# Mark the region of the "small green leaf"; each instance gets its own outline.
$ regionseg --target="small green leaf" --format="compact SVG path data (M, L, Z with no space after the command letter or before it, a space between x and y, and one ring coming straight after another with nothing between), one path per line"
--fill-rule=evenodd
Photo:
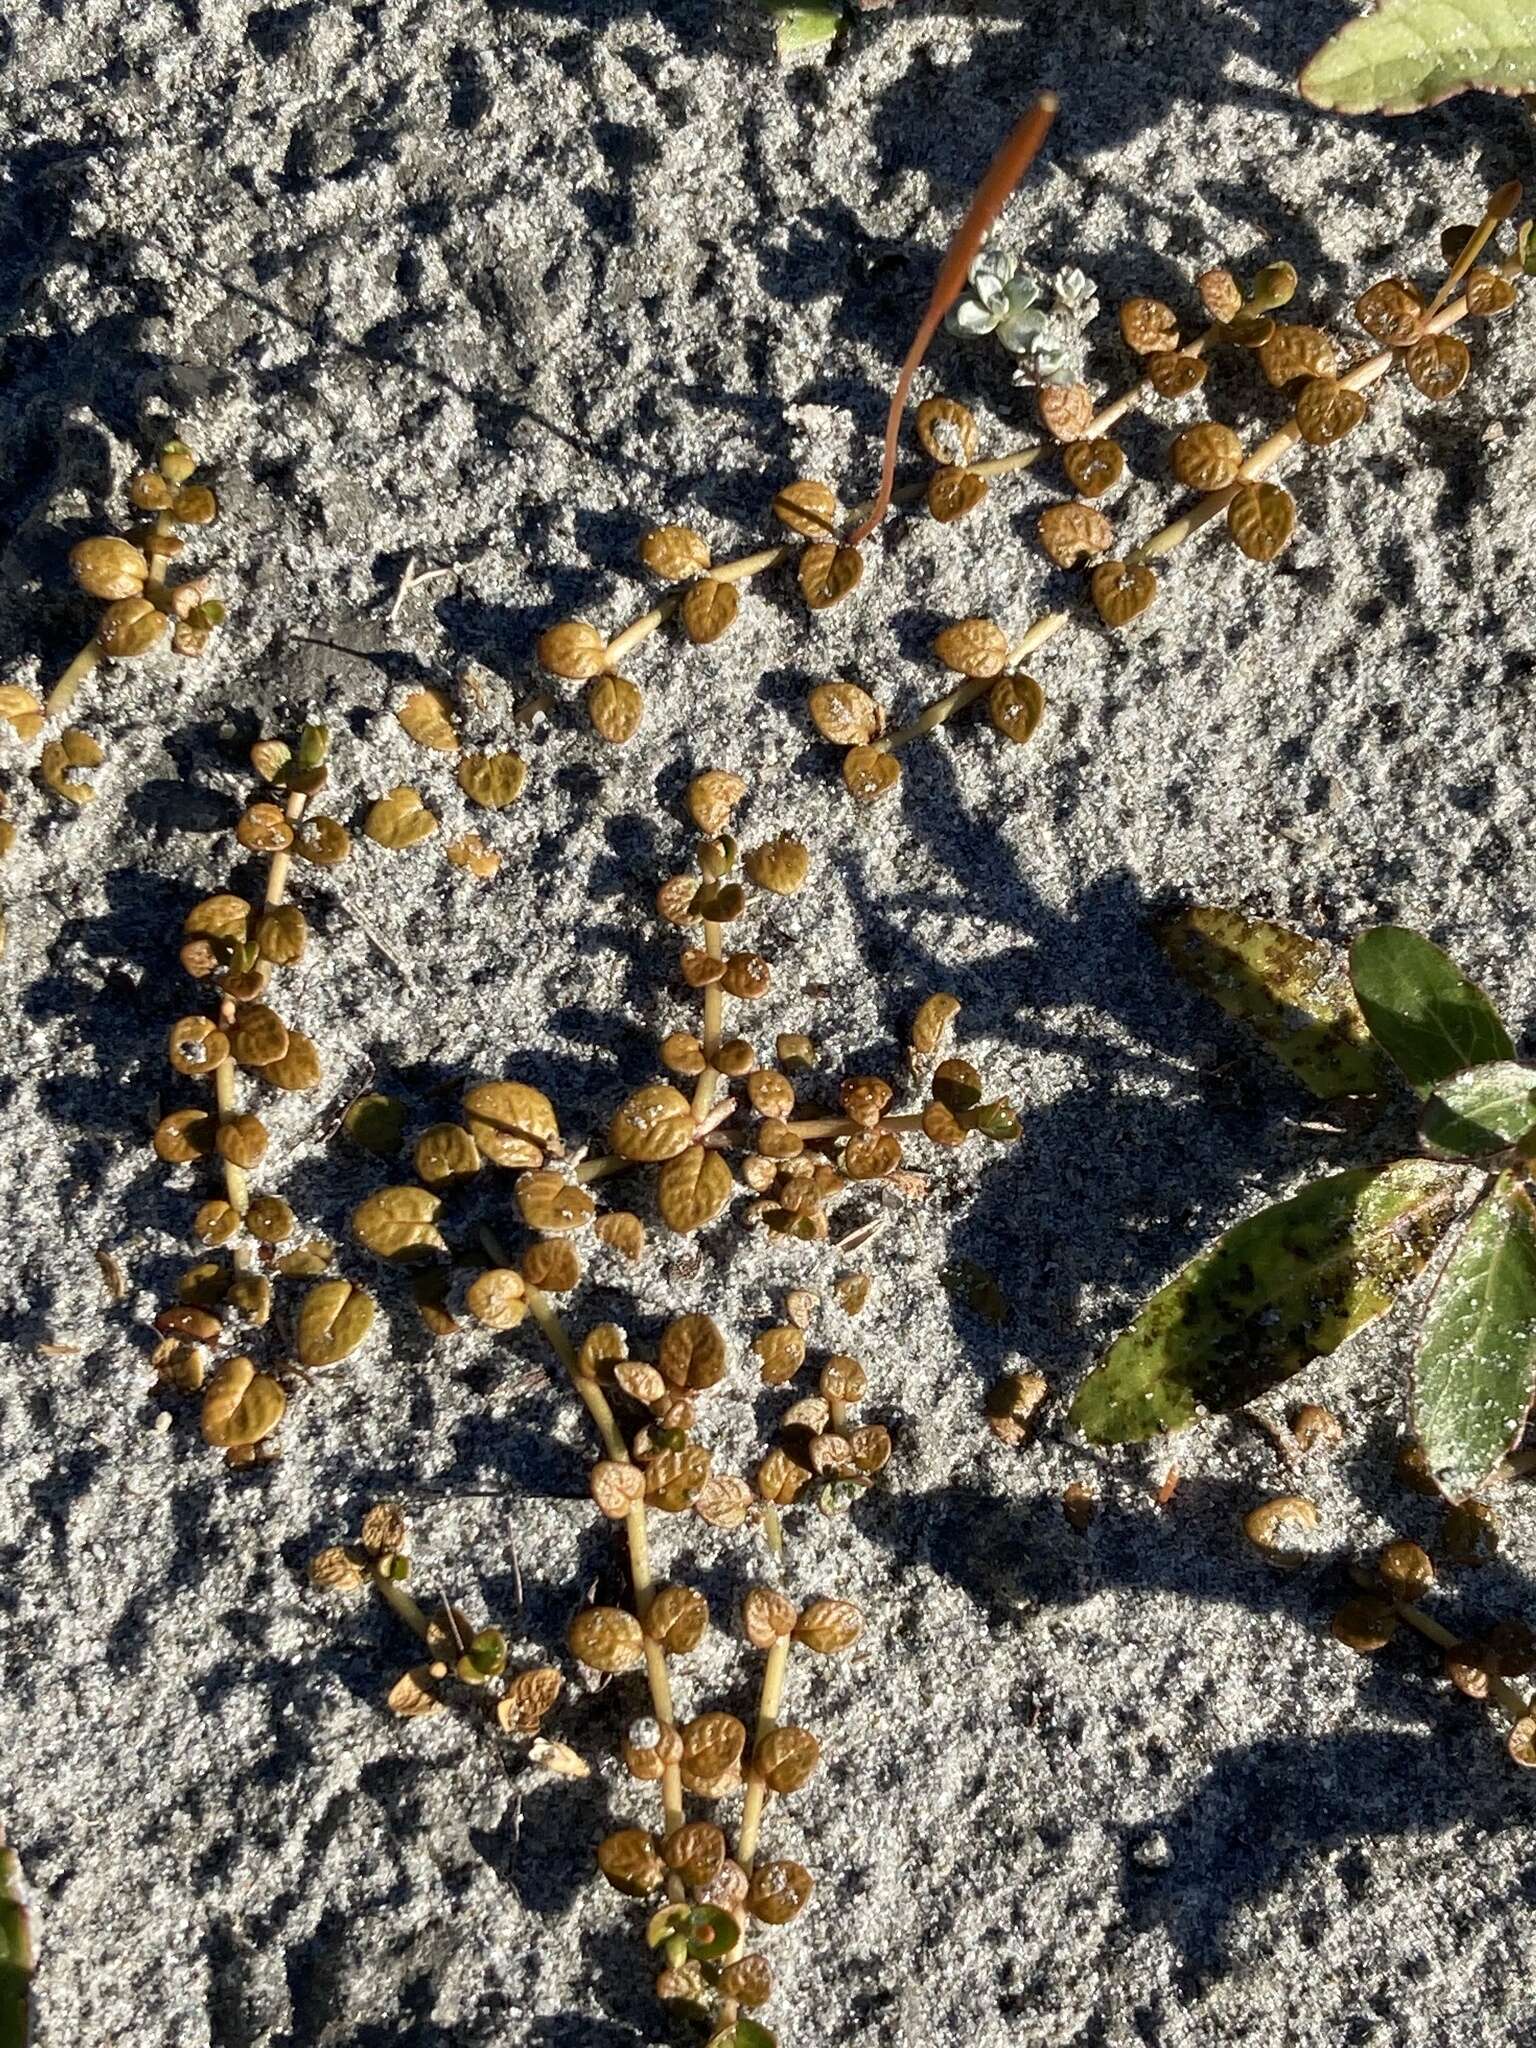
M992 1102L980 1104L960 1119L967 1128L978 1131L994 1142L1004 1144L1016 1142L1021 1137L1021 1124L1007 1099L1000 1099Z
M723 1909L713 1905L698 1905L689 1909L687 1920L681 1931L685 1934L689 1955L703 1961L717 1960L729 1954L742 1938L742 1929L734 1917Z
M1096 1442L1133 1442L1187 1426L1204 1414L1240 1407L1334 1350L1387 1308L1423 1267L1454 1216L1463 1170L1422 1160L1406 1160L1381 1168L1354 1169L1313 1183L1295 1196L1246 1219L1212 1244L1153 1296L1077 1393L1070 1420Z
M1469 87L1508 93L1528 92L1536 83L1536 4L1531 0L1380 0L1373 13L1341 26L1305 66L1299 79L1303 95L1316 105L1345 113L1403 113L1427 107Z
M687 1926L691 1909L685 1904L678 1903L661 1908L653 1915L648 1923L645 1936L648 1946L655 1948L674 1938L686 1938Z
M770 5L768 11L776 22L778 50L781 57L787 57L805 49L823 45L833 40L844 20L841 6Z
M1350 950L1350 975L1370 1032L1416 1090L1425 1093L1464 1069L1513 1058L1513 1042L1490 1001L1437 946L1415 933L1396 926L1380 926L1361 935Z
M1220 908L1197 906L1160 923L1156 935L1177 971L1232 1018L1246 1024L1304 1086L1321 1099L1376 1093L1385 1083L1387 1070L1370 1037L1351 988L1331 948L1279 924Z
M1420 1119L1420 1136L1427 1150L1439 1156L1475 1159L1504 1151L1536 1131L1536 1067L1511 1061L1499 1061L1469 1069L1442 1082L1425 1106Z
M777 2048L777 2036L759 2022L745 2016L710 2037L705 2048Z
M1519 1435L1536 1394L1536 1210L1515 1177L1505 1173L1475 1211L1440 1276L1427 1310L1415 1374L1414 1423L1431 1474L1448 1499L1462 1501L1482 1484Z
M973 1261L961 1258L950 1262L940 1270L940 1281L951 1297L985 1320L1000 1327L1009 1320L1012 1310L1010 1302L991 1273Z
M356 1144L379 1157L390 1158L399 1153L407 1110L403 1103L376 1092L359 1096L348 1107L343 1118L343 1127Z

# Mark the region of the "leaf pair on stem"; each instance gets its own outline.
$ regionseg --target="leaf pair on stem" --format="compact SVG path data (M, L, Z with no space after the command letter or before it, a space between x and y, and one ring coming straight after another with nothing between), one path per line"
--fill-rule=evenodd
M1448 1499L1464 1500L1488 1480L1519 1437L1536 1393L1536 1066L1517 1062L1509 1033L1489 999L1434 944L1401 927L1379 926L1354 942L1347 978L1334 972L1328 949L1282 927L1219 910L1193 909L1167 924L1161 937L1184 975L1229 1013L1252 1026L1299 1080L1324 1101L1378 1092L1395 1069L1420 1098L1420 1156L1329 1175L1229 1230L1153 1296L1079 1392L1071 1418L1095 1442L1137 1441L1246 1404L1332 1352L1387 1309L1451 1239L1421 1323L1410 1412L1432 1478Z

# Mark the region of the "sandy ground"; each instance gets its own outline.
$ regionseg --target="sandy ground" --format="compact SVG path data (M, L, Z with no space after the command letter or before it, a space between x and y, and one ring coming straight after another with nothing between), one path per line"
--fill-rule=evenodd
M408 687L474 657L495 679L483 732L507 737L538 626L576 609L614 628L647 601L630 564L644 524L687 517L724 553L755 544L773 487L804 470L865 489L890 376L972 182L1032 89L1067 92L1048 162L1006 216L1015 246L1192 311L1199 269L1289 255L1319 320L1396 267L1427 274L1439 231L1530 160L1519 109L1471 97L1397 124L1314 116L1289 83L1343 0L903 8L865 18L832 61L780 70L750 9L460 1L248 9L235 0L20 0L0 35L0 470L9 485L0 678L46 681L90 629L62 558L170 421L214 463L227 515L207 545L236 615L205 663L109 671L79 707L107 754L91 808L65 816L7 736L0 758L19 841L6 866L0 1522L0 1807L35 1886L41 2042L270 2048L618 2044L665 2038L633 1910L591 1877L594 1840L648 1806L611 1759L634 1685L571 1699L552 1730L598 1763L582 1785L527 1773L456 1719L398 1723L379 1704L407 1646L388 1616L311 1594L301 1568L373 1499L412 1492L418 1574L546 1654L611 1556L582 1494L584 1431L528 1339L429 1341L393 1279L375 1280L388 1314L352 1371L294 1409L281 1462L253 1478L225 1475L184 1407L148 1388L149 1318L185 1262L191 1185L148 1154L185 907L238 872L231 835L250 738L305 715L336 729L335 809L413 779L454 830L469 822L445 764L419 754L391 716ZM793 1667L791 1706L824 1737L828 1767L770 1823L770 1846L818 1871L814 1906L773 1943L786 2043L1422 2044L1529 2041L1536 1790L1412 1644L1366 1665L1321 1635L1347 1553L1437 1519L1391 1484L1406 1330L1394 1321L1307 1384L1345 1423L1345 1445L1302 1475L1322 1511L1317 1563L1282 1579L1243 1548L1240 1512L1295 1480L1262 1430L1236 1422L1183 1441L1174 1502L1151 1505L1168 1452L1097 1457L1063 1434L1064 1398L1130 1307L1218 1225L1349 1152L1243 1041L1173 982L1146 933L1148 908L1176 896L1237 901L1338 937L1384 917L1430 929L1524 1020L1536 1009L1529 790L1536 320L1526 305L1475 345L1472 384L1442 412L1393 387L1348 449L1294 466L1302 532L1278 569L1254 570L1211 535L1171 563L1159 609L1124 640L1074 628L1039 663L1051 713L1027 753L967 720L914 753L898 800L855 813L801 710L810 682L852 674L903 717L934 688L933 626L972 611L1021 627L1057 588L1029 539L1048 481L1017 479L962 529L905 523L846 606L814 622L782 587L752 593L731 636L701 653L659 636L633 659L648 722L623 753L603 749L569 700L537 737L522 803L483 828L507 862L481 890L427 846L304 881L317 939L290 1004L326 1055L324 1107L284 1106L269 1179L323 1232L380 1176L329 1131L370 1073L428 1121L467 1072L535 1080L584 1138L689 1016L648 900L686 845L677 796L698 766L748 773L747 833L793 827L817 852L815 885L760 927L780 973L764 1025L816 1031L830 1072L886 1065L918 995L953 988L966 1047L1024 1114L1019 1149L949 1161L879 1243L876 1295L856 1323L825 1306L812 1341L863 1356L899 1455L849 1520L796 1516L788 1581L863 1602L870 1631L854 1659ZM740 1457L774 1413L740 1355L797 1277L826 1290L836 1262L715 1229L692 1256L659 1239L636 1277L599 1261L586 1308L648 1337L675 1308L709 1307L738 1347L720 1441ZM1529 1613L1536 1536L1512 1499L1500 1561L1435 1595L1444 1616ZM966 397L1002 449L1027 417L1000 355L943 344L925 386ZM1061 1392L1036 1449L1008 1453L980 1425L984 1385L1025 1362ZM691 1524L662 1548L727 1610L763 1557ZM1159 520L1169 412L1128 429L1127 532ZM694 1660L689 1704L747 1706L745 1666L723 1634ZM939 1276L957 1259L996 1275L1008 1300L1001 1326L956 1303ZM1254 380L1223 373L1222 402L1245 429L1277 414ZM454 572L388 610L408 555ZM1101 1498L1085 1537L1059 1511L1073 1478ZM129 1292L107 1300L95 1250L121 1261ZM1108 321L1095 382L1126 377Z

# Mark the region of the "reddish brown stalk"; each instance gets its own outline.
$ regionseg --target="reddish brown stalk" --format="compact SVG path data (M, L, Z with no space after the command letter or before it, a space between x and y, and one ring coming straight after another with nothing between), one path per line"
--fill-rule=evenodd
M970 267L994 221L1041 147L1060 103L1053 92L1041 93L993 159L943 259L931 297L899 375L887 421L881 483L871 511L843 544L856 547L881 522L891 502L900 425L913 378L942 320L967 281Z

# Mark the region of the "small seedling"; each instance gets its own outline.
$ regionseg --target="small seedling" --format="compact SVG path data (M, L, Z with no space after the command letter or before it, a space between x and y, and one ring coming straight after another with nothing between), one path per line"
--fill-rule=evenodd
M1536 1067L1520 1063L1495 1007L1438 948L1408 930L1384 925L1355 940L1347 978L1336 971L1328 948L1282 927L1204 908L1171 920L1162 937L1184 973L1231 1014L1250 1024L1301 1083L1325 1101L1382 1091L1395 1071L1418 1094L1420 1155L1333 1174L1229 1230L1154 1296L1078 1392L1071 1419L1096 1443L1136 1441L1241 1407L1302 1371L1386 1311L1446 1246L1420 1325L1412 1378L1410 1418L1430 1482L1451 1502L1465 1503L1496 1474L1520 1437L1536 1391Z
M424 1655L392 1683L385 1702L391 1712L405 1719L425 1718L452 1709L479 1720L487 1729L527 1744L529 1761L554 1775L575 1778L591 1775L578 1753L544 1736L541 1727L561 1696L564 1680L557 1669L543 1665L511 1670L507 1638L497 1626L477 1626L447 1598L425 1607L405 1588L412 1577L404 1512L394 1503L380 1503L363 1514L357 1542L320 1551L309 1564L309 1582L319 1590L346 1594L370 1587L417 1638Z
M267 789L242 814L234 830L238 845L268 862L261 901L228 891L204 899L187 915L182 934L180 966L209 995L204 1007L182 1014L169 1029L166 1054L176 1074L209 1088L212 1099L163 1113L152 1138L155 1154L170 1166L218 1166L220 1190L201 1201L192 1226L200 1244L212 1253L183 1274L177 1299L153 1319L159 1341L150 1360L162 1384L200 1397L202 1434L233 1467L248 1467L273 1457L292 1382L312 1379L347 1360L367 1338L376 1312L372 1296L346 1279L328 1276L334 1249L326 1240L299 1241L291 1206L276 1194L252 1192L252 1176L266 1161L270 1136L263 1120L241 1104L241 1074L256 1086L286 1093L313 1092L322 1080L319 1054L312 1040L272 1007L273 980L304 958L310 930L302 909L286 900L294 857L328 867L347 852L344 828L309 811L310 799L326 787L329 738L323 727L307 726L294 744L262 739L252 749L252 763ZM315 1280L296 1306L279 1365L263 1370L246 1350L213 1362L214 1352L235 1342L240 1323L264 1334L274 1325L273 1276Z
M1197 282L1207 324L1186 342L1173 308L1150 298L1129 299L1118 309L1122 338L1141 366L1138 382L1097 411L1086 385L1041 383L1038 402L1074 497L1046 508L1037 525L1041 550L1057 568L1080 570L1092 609L1106 628L1123 631L1148 611L1160 594L1155 564L1218 518L1238 551L1260 565L1275 561L1294 538L1298 510L1289 492L1265 478L1279 461L1300 445L1327 448L1357 429L1368 414L1364 393L1400 367L1423 399L1442 404L1458 391L1472 365L1466 344L1449 330L1467 319L1489 320L1512 307L1532 246L1530 223L1522 224L1514 251L1479 262L1521 199L1518 184L1498 190L1476 227L1452 230L1446 238L1447 275L1431 295L1396 277L1371 286L1356 300L1355 317L1379 350L1349 365L1321 328L1275 317L1298 291L1296 271L1276 262L1261 270L1246 293L1227 269L1208 270ZM940 663L962 678L906 725L887 732L882 711L872 712L873 735L848 746L841 772L850 794L871 801L897 788L900 750L985 696L993 727L1020 744L1033 737L1046 707L1045 692L1023 664L1082 614L1062 607L1042 615L1017 636L990 619L961 620L943 629L934 645ZM1110 437L1117 422L1136 407L1188 400L1201 389L1217 350L1254 361L1268 387L1291 394L1292 414L1252 451L1220 420L1194 418L1175 436L1168 453L1172 476L1199 501L1140 544L1121 549L1103 501L1127 470L1123 449ZM963 457L944 477L941 502L967 510L982 494L969 480L989 468ZM930 402L964 451L978 434L968 410L949 399ZM1004 457L1007 469L1021 468L1049 452L1045 446ZM819 716L813 694L811 719L828 738L841 739ZM1007 290L984 281L980 290L995 300ZM920 408L918 438L933 452Z
M42 710L51 718L67 710L85 679L106 659L137 659L169 647L177 656L200 656L227 615L207 576L172 584L166 579L170 563L181 555L184 543L174 530L177 526L206 526L218 517L218 504L212 488L195 480L197 459L181 441L167 442L154 467L137 472L128 483L129 500L146 519L125 537L97 536L77 543L70 551L70 568L79 587L106 604L93 635L55 683Z

